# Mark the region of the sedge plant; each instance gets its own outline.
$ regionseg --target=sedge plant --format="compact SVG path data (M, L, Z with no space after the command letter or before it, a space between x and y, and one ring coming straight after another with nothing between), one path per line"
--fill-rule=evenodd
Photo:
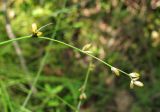
M30 35L17 38L5 41L0 42L0 46L16 41L18 41L26 39L35 38L45 40L47 40L51 42L55 42L68 47L76 51L84 54L102 63L110 68L113 73L117 76L121 76L119 75L123 74L129 77L130 79L130 87L131 89L135 87L133 86L143 87L144 85L140 80L139 82L140 76L140 74L136 72L134 72L128 73L116 67L115 67L108 63L93 55L90 49L91 48L91 44L89 44L85 45L82 49L69 44L59 40L52 38L41 36L42 34L41 29L42 29L47 26L53 24L51 23L45 25L38 29L36 24L34 22L32 25L32 34ZM80 100L77 107L76 112L78 112L79 109L81 105L81 101L82 99L86 99L85 89L86 87L86 83L88 79L91 69L91 64L90 64L88 69L86 77L83 85L80 91L81 92L80 96ZM35 79L34 79L33 83L26 100L24 102L22 106L22 108L26 108L25 107L31 96L33 91L33 87L34 89L38 81L40 75L43 68L43 66L40 66L40 68L37 74ZM44 58L41 63L41 65L44 65L45 59L46 58Z

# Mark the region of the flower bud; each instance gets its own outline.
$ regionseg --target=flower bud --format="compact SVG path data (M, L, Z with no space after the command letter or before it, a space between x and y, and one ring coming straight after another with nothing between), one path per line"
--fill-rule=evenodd
M140 76L140 74L135 72L134 73L130 73L129 76L133 78L136 78Z
M119 70L117 68L113 67L111 67L111 71L114 72L118 77L120 75Z
M32 31L33 33L37 32L37 27L36 23L33 23L32 26Z
M86 94L84 93L82 93L79 98L81 99L79 100L83 100L87 98Z
M144 85L142 82L138 81L134 81L134 83L133 81L134 85L141 87L145 86Z
M81 49L84 51L88 51L91 47L93 45L89 44L87 44Z

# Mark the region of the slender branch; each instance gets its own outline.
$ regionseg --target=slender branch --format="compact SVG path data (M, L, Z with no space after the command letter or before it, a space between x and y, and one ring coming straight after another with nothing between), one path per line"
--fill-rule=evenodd
M92 63L92 59L89 64L87 72L85 78L84 82L80 89L82 90L80 91L82 95L83 93L84 95L86 88L87 84L91 70ZM81 111L80 110L81 105L82 103L82 99L79 99L79 100L76 111L77 112Z
M62 99L62 98L57 95L55 95L55 97L67 105L73 110L76 111L76 108L72 105L66 101Z
M25 36L13 39L1 42L0 41L0 45L2 45L6 44L20 40L27 39L32 37L30 34L29 36Z
M93 58L94 59L95 59L106 65L111 68L112 66L113 68L113 66L106 62L93 55L82 50L78 48L64 42L54 39L46 37L39 37L37 38L48 40L59 43L60 44L67 46L77 51L87 55ZM128 76L129 76L128 73L125 72L125 71L118 69L118 70Z
M39 39L43 39L51 41L56 42L63 45L67 46L77 51L87 55L93 58L94 59L95 59L106 65L111 68L112 66L113 68L113 66L106 62L93 55L86 52L78 48L64 42L54 39L53 39L46 37L38 37ZM22 37L14 39L1 42L0 41L0 45L7 44L7 43L15 41L24 39L31 38L31 36L26 36ZM128 74L127 72L126 74L126 72L122 70L117 68L120 72L130 77Z
M29 92L20 110L22 110L24 107L25 109L25 107L27 104L31 96L37 82L42 71L45 64L46 59L48 56L48 52L47 55L44 56L41 62L40 67L34 80L30 90L29 91Z
M15 39L15 36L11 27L10 20L8 16L7 7L7 0L3 0L3 9L5 18L6 26L6 30L7 34L10 39ZM19 58L22 69L26 72L28 72L28 70L25 59L22 54L21 48L20 47L17 41L14 41L13 44L15 50L17 55Z
M41 31L43 29L47 26L52 25L54 23L49 23L39 28L37 31Z

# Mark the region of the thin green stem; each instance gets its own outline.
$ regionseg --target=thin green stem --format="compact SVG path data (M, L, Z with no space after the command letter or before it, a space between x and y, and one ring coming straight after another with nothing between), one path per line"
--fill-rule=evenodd
M84 92L86 88L88 80L90 74L92 63L93 62L90 62L86 75L85 80L83 86L84 87L82 92Z
M42 71L45 64L46 59L48 56L48 51L47 53L44 57L41 62L40 67L34 80L31 88L24 102L25 103L23 103L21 108L25 108L25 107L27 104L31 96L35 86L36 86L36 84Z
M5 85L1 79L0 82L0 89L2 94L3 92L2 96L3 102L1 103L4 103L4 108L5 112L9 112L7 111L13 112L13 106L11 100L7 91L7 89Z
M79 100L76 111L77 112L81 111L80 110L81 104L82 104L82 100Z
M31 38L31 35L27 36L25 36L13 39L11 39L6 41L0 42L0 45L2 45L12 42L25 39L30 38Z
M37 38L48 40L59 43L60 44L67 46L75 50L87 55L93 58L94 59L95 59L106 65L111 68L112 66L113 68L113 66L106 62L93 55L82 50L78 48L64 42L54 39L46 37L39 37ZM128 73L127 73L122 70L118 69L118 70L128 76Z
M68 103L68 102L64 100L60 97L57 95L54 96L58 98L56 99L58 99L67 105L68 105L68 108L69 106L72 110L76 111L76 108L72 105Z
M38 37L38 38L47 40L59 43L60 44L67 46L75 50L87 55L93 58L94 59L95 59L106 65L111 68L112 66L113 68L113 66L106 62L93 55L82 50L78 48L64 42L54 39L46 37ZM29 36L20 37L18 38L9 40L1 42L0 41L0 45L3 45L11 42L25 39L33 37L31 35ZM128 76L129 76L127 72L126 74L126 72L122 70L117 68L120 72Z
M81 88L82 90L81 89L81 94L85 93L86 88L89 77L91 70L92 61L91 61L88 68L85 78L84 82ZM76 111L77 112L81 111L80 110L81 105L82 103L82 99L79 99L79 100Z
M37 31L40 31L46 27L53 24L54 23L49 23L39 28Z

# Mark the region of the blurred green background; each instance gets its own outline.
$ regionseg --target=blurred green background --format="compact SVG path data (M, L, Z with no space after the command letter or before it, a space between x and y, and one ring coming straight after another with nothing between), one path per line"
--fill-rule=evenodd
M94 69L90 72L90 76L87 85L86 91L87 99L82 101L80 112L160 112L160 0L7 0L9 1L4 0L0 2L0 42L10 39L6 27L9 24L16 38L23 36L30 35L32 23L36 23L38 27L42 26L49 23L54 23L42 29L43 36L56 39L80 48L89 43L93 44L94 50L94 55L108 63L121 69L128 73L133 72L139 72L142 76L141 80L144 84L144 88L138 88L130 89L129 86L130 81L129 78L122 74L119 78L115 76L108 67L93 59ZM71 112L73 111L68 104L73 105L76 109L80 93L79 89L83 84L88 67L91 58L72 49L56 43L49 44L50 42L46 40L31 38L17 41L25 61L26 68L22 67L20 63L20 60L14 47L13 43L7 44L0 46L0 112L17 112L24 102L43 59L47 51L48 53L42 71L32 95L23 112Z

